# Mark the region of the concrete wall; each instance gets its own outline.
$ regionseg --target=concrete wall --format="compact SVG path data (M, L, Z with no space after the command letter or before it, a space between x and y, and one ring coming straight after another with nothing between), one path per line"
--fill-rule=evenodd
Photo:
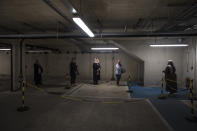
M183 78L182 80L183 72L183 59L184 53L183 55L184 48L153 48L148 45L153 44L155 44L155 42L150 40L140 40L136 41L120 41L118 42L122 44L135 55L144 60L144 82L145 86L157 86L161 84L162 72L165 68L167 64L167 60L170 59L172 59L173 60L177 71L176 70L178 80L179 82L179 87L182 86ZM171 43L174 41L166 41L162 43Z
M189 38L186 43L190 44L189 48L153 48L149 47L149 44L154 44L156 41L144 39L121 41L118 42L128 49L129 51L143 60L144 60L144 78L145 86L151 86L156 85L156 86L160 85L160 81L162 76L162 71L166 66L168 58L173 60L177 70L177 74L179 83L179 87L185 86L185 78L188 77L196 79L196 75L195 71L196 67L196 38ZM112 76L112 60L113 54L109 53L94 53L88 54L84 54L27 54L25 58L26 58L26 66L25 70L28 80L33 80L33 65L36 59L39 59L44 69L44 78L47 79L47 77L65 77L65 73L69 73L69 65L71 58L75 56L77 59L78 68L80 73L78 80L92 80L92 64L94 57L99 57L101 64L102 68L101 73L101 80L110 80ZM123 76L124 81L130 73L135 81L139 80L139 63L134 59L128 55L122 52L119 53L114 55L116 61L119 57L120 58L124 67L126 68L127 72ZM4 52L0 52L0 75L10 75L10 55ZM171 40L163 41L163 43L178 43ZM197 93L196 83L195 89ZM193 67L193 70L190 68Z
M190 47L189 45L189 47L184 49L183 54L183 65L182 63L183 69L183 83L184 87L185 85L186 78L194 79L194 89L197 94L197 85L196 72L197 68L196 63L197 58L196 53L197 39L195 38L191 38L189 42Z
M75 54L27 54L26 57L26 74L28 79L32 81L33 79L33 65L36 59L38 59L43 67L44 68L44 72L43 76L47 79L47 77L65 77L66 73L69 73L69 64L71 60L72 57L76 57L78 68L80 75L78 76L78 80L92 80L92 66L94 58L97 57L100 59L101 69L101 80L111 80L112 76L112 71L113 67L117 60L117 59L121 59L122 64L125 69L126 69L126 73L122 75L122 80L126 80L129 74L131 74L133 79L133 80L137 81L139 77L138 75L138 71L139 63L135 60L129 56L124 53L120 52L121 53L115 53L114 56L115 60L113 65L112 62L113 53L95 53Z
M8 75L9 77L10 73L10 62L11 64L10 59L10 54L9 54L5 52L0 51L0 75Z
M10 78L11 80L10 71L11 67L10 66L11 62L10 61L10 54L8 54L5 52L0 51L0 91L9 90L10 90L10 82L11 84Z

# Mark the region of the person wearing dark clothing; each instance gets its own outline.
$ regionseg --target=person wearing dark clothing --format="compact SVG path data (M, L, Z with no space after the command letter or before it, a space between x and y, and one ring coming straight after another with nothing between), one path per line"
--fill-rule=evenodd
M35 85L41 85L42 83L42 77L43 69L38 60L37 59L34 65L34 79Z
M98 68L97 63L93 63L93 83L94 85L98 84L97 71Z
M97 58L95 58L95 60L93 64L93 83L94 85L98 84L98 80L100 80L100 66L99 59Z
M97 74L97 79L100 80L100 72L101 68L99 59L97 57L97 67L98 65Z
M75 58L73 58L70 64L70 77L71 77L70 81L71 85L75 84L76 80L76 76L78 75L78 71L77 66L75 60Z
M172 61L173 60L168 60L168 64L164 71L163 71L165 74L166 87L166 91L170 93L171 94L177 92L177 82L176 69Z

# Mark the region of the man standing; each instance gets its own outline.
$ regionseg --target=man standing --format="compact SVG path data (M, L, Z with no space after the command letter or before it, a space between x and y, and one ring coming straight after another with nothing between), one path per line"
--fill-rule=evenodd
M74 85L76 80L76 76L79 74L78 71L76 63L76 59L74 58L72 58L70 65L70 73L71 81L70 81L72 86L73 85Z
M35 85L41 85L42 83L42 77L43 69L38 60L37 59L34 65L34 79Z

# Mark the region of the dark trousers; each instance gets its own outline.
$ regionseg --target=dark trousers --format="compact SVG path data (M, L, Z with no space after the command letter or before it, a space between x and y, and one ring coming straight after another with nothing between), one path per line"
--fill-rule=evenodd
M98 84L98 75L95 73L93 73L93 84L96 84L94 85Z
M42 75L40 74L36 74L34 77L35 85L41 85L42 83Z
M121 75L116 75L117 81L117 85L119 85L119 82L121 78Z
M93 83L94 85L98 84L98 80L94 80Z
M71 82L70 80L72 86L73 83L74 85L76 80L76 75L71 75Z
M96 84L94 85L98 84L98 79L96 78L93 79L93 84Z

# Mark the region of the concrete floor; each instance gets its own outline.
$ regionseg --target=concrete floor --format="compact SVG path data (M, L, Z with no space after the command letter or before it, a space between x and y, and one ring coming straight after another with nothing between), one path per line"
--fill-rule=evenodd
M0 112L0 129L3 131L17 131L15 130L24 131L56 131L88 131L86 130L95 131L128 131L132 130L145 131L145 130L158 131L158 130L163 131L171 130L170 126L166 122L159 114L155 109L150 102L144 99L131 99L129 97L126 86L121 86L117 87L114 83L109 82L107 83L101 83L100 85L82 84L68 90L61 87L58 89L49 88L45 88L45 90L57 92L63 92L64 94L54 94L38 91L34 89L28 88L26 89L25 100L26 105L32 108L26 112L16 112L17 107L21 105L21 96L20 92L11 93L9 92L0 92L0 104L1 105ZM65 96L75 97L79 97L82 99L90 98L100 100L102 101L78 101L67 99L61 97L62 95ZM103 100L113 102L120 100L125 100L129 98L131 102L115 103L103 103Z
M130 94L127 92L128 90L129 89L124 86L117 86L116 86L115 82L101 82L99 85L85 84L78 85L80 86L80 88L71 94L70 95L70 96L79 97L85 97L102 98L123 98L127 99L130 98ZM123 85L123 81L122 84Z
M11 89L11 78L5 77L1 77L0 75L0 93L2 91L6 91Z
M189 100L183 100L181 101L189 107L191 107L191 101ZM194 108L197 112L197 101L194 101Z

